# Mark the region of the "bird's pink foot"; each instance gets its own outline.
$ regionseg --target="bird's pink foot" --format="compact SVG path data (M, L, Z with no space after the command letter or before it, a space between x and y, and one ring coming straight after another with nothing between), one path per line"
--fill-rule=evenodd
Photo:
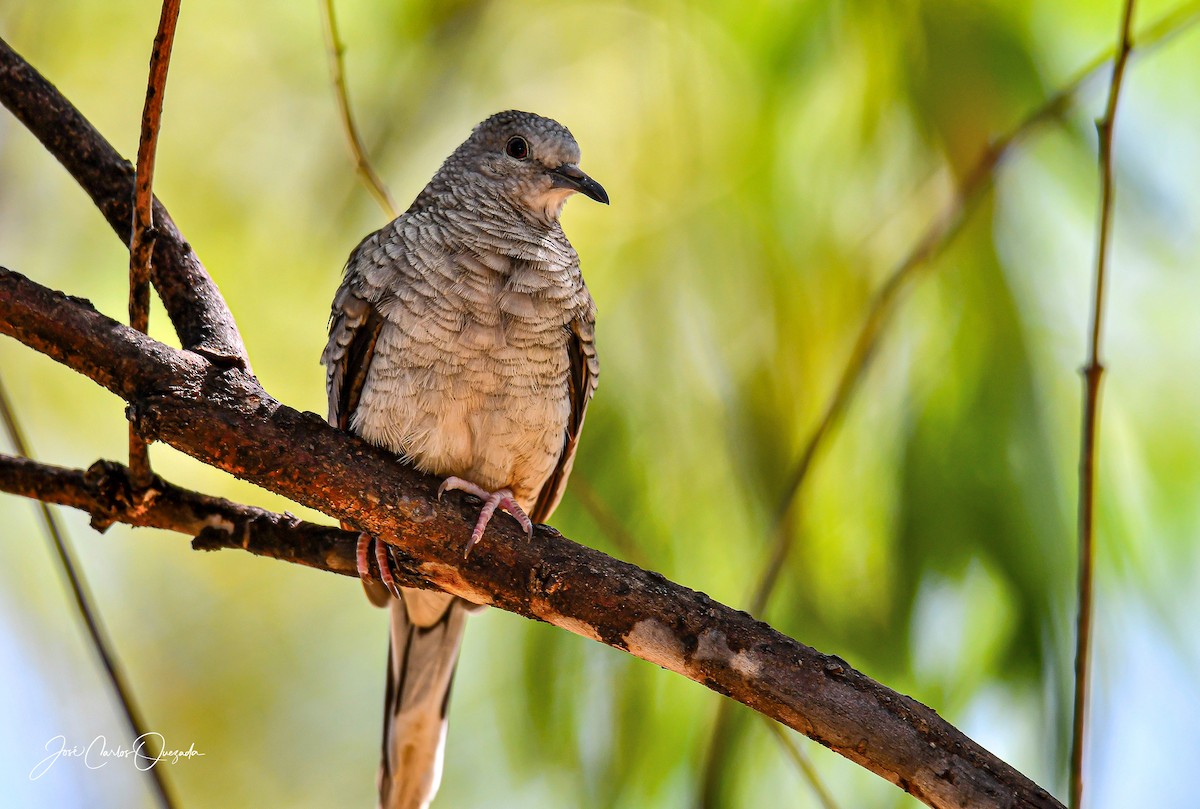
M374 544L374 553L382 584L397 598L401 597L400 590L394 579L391 568L390 546L367 533L360 533L356 549L357 569L360 576L364 581L375 581L371 574L368 555L372 544Z
M484 504L470 538L464 550L464 558L468 557L472 547L480 541L487 526L497 508L507 512L522 526L528 537L532 539L533 523L515 499L511 490L506 489L490 492L474 483L455 476L450 476L443 481L437 493L439 499L446 490L459 490L480 498Z

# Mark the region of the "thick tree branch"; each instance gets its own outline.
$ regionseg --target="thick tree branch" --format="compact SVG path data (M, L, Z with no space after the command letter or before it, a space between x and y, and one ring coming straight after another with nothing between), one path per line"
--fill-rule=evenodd
M0 38L0 102L29 129L89 195L124 245L130 245L134 192L134 172L131 166L59 91ZM155 200L153 214L156 230L151 277L183 346L205 356L219 364L231 364L248 370L250 362L233 318L217 288L163 206Z
M257 555L357 577L354 554L359 533L303 521L288 514L281 514L184 489L155 477L148 488L148 496L142 497L128 467L112 461L98 461L85 471L54 466L25 458L0 454L0 491L82 510L90 515L92 527L102 532L115 523L177 531L194 537L193 547L204 550L241 549Z
M934 807L1059 807L1055 799L919 703L874 682L839 659L816 652L744 614L662 577L579 545L543 525L528 542L513 522L499 521L466 561L460 551L475 515L459 495L436 501L436 480L399 465L388 452L329 427L317 414L296 412L271 398L250 375L234 367L216 367L195 354L170 348L100 314L85 303L52 291L10 271L0 269L0 331L84 374L129 402L130 416L145 438L164 441L195 458L394 542L400 581L408 585L437 587L477 603L488 604L552 624L621 649L701 683L799 731L882 776ZM322 534L305 554L306 563L341 573L355 568L353 545L346 538Z

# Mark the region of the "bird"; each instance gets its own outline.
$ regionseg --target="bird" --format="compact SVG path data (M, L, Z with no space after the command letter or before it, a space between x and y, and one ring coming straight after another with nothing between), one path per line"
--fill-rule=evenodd
M396 454L400 462L444 479L437 495L457 489L480 498L483 506L463 550L465 555L481 540L496 509L508 513L532 536L533 524L547 520L564 494L588 404L597 388L599 365L595 343L596 306L581 274L578 256L561 227L560 216L567 199L577 192L606 205L610 201L604 188L579 168L580 148L569 130L556 120L511 109L488 117L453 151L404 213L360 242L351 253L332 304L328 342L323 353L330 423ZM358 551L359 570L372 603L390 609L390 639L381 761L377 785L380 809L414 809L430 805L441 782L449 691L468 613L482 608L445 592L396 586L390 575L387 544L362 535ZM373 541L382 581L371 580L367 566L368 546Z

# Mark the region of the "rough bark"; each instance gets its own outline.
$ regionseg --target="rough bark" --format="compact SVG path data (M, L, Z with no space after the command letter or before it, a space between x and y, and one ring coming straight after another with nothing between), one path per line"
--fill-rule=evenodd
M286 513L281 514L184 489L155 476L147 490L135 487L129 467L110 461L98 461L86 470L68 469L0 453L0 490L48 503L72 507L90 514L92 527L102 532L115 523L177 531L193 537L192 547L202 550L241 549L256 555L283 560L349 576L357 576L354 557L359 533L304 521Z
M331 428L316 414L298 412L274 400L249 374L235 367L218 367L196 354L167 347L95 311L86 303L49 290L12 271L0 270L0 331L86 375L128 402L130 416L143 438L163 441L202 461L394 542L399 578L405 585L437 587L470 600L541 620L620 649L693 679L797 730L884 777L933 807L1057 807L1055 799L921 704L876 683L837 658L820 653L735 610L660 576L570 541L542 525L527 542L516 525L500 520L466 561L461 552L476 510L456 493L440 503L434 498L437 481L400 465L387 452ZM307 531L306 536L262 532L255 547L264 555L302 555L306 564L350 575L354 569L354 546L344 532ZM245 538L232 531L223 544L208 530L201 544L242 548ZM191 534L198 523L194 516L168 526Z

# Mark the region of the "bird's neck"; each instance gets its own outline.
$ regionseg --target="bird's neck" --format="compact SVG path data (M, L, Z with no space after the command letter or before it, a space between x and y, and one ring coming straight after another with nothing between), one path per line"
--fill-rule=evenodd
M432 182L409 210L418 210L447 231L447 235L474 247L507 248L505 252L525 258L549 248L557 252L567 242L555 210L552 216L544 216L531 210L519 200L509 199L502 195L471 195L448 188L436 188Z

